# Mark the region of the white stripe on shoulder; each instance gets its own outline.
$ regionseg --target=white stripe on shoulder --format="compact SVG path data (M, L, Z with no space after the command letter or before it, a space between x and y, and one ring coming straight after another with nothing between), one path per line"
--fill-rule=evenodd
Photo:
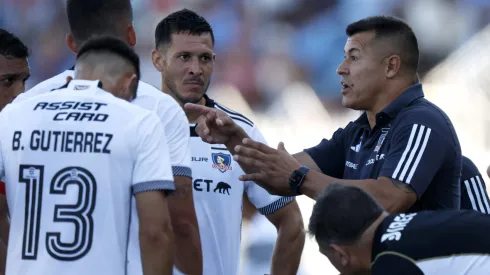
M414 124L411 131L409 139L395 170L393 173L392 178L404 182L409 183L414 175L422 157L426 148L427 144L429 138L431 133L431 129L426 127L422 125ZM414 141L415 136L417 136L415 142Z
M478 211L473 193L471 189L472 189L470 185L469 180L467 180L463 182L465 184L468 195L469 198L473 209L477 211Z
M483 213L487 213L486 212L483 206L482 199L481 199L482 197L480 193L479 189L477 186L477 182L476 182L474 177L470 179L471 185L472 183L473 190L477 199L479 211Z
M239 120L243 122L252 126L253 128L253 122L249 119L243 115L228 108L216 102L215 103L215 107L229 114L230 116L231 117L237 120Z
M425 136L423 142L422 146L419 152L410 172L406 181L408 183L410 183L413 176L425 151L431 132L431 128L426 128Z
M475 177L478 184L479 189L481 196L486 208L485 209L487 214L490 214L490 207L489 205L487 193L485 189L484 188L479 176L478 175Z

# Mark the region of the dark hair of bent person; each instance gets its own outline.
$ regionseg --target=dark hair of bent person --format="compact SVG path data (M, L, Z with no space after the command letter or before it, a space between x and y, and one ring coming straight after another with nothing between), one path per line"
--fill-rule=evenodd
M80 48L77 55L77 60L83 58L86 54L94 52L101 53L110 53L118 56L126 60L133 66L139 81L141 77L140 70L140 61L138 56L130 46L126 43L119 39L109 36L98 36L90 39L83 44Z
M199 35L209 33L211 36L213 45L215 41L214 38L214 34L212 29L209 23L203 17L192 11L187 9L184 9L173 13L169 15L159 22L156 28L155 33L155 41L156 49L163 45L169 45L172 41L172 34L177 34L186 32L191 35Z
M4 56L10 59L13 58L27 58L29 55L29 49L18 37L4 29L0 29L0 55Z
M417 39L411 27L403 20L395 17L387 16L373 16L354 22L347 26L346 30L346 34L350 37L358 33L369 31L374 31L376 35L374 39L387 39L394 48L398 50L397 54L399 55L402 61L411 72L417 72L419 61L419 51Z
M128 25L132 24L133 19L132 8L130 0L67 0L66 11L71 32L76 42L80 44L93 36L102 35L109 35L119 37L124 35Z
M314 236L320 246L327 246L331 244L350 245L356 243L362 235L364 231L378 219L384 210L373 197L359 187L349 185L333 183L329 185L317 199L309 222L309 231L310 235Z

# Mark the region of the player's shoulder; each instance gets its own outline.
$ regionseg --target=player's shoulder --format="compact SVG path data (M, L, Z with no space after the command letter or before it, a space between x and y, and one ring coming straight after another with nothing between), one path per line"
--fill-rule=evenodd
M463 181L480 174L477 167L476 166L473 162L472 160L465 156L462 156L462 173L461 180L463 180Z
M173 113L180 113L185 114L180 106L172 97L153 86L143 81L139 81L138 86L137 97L131 102L138 106L156 111L159 114L166 113L164 114Z
M208 107L212 107L219 110L224 112L231 118L247 132L249 132L254 128L255 124L249 119L242 114L227 107L213 100L206 96L206 105L208 105Z
M62 88L67 83L66 78L69 76L73 76L73 70L67 70L55 76L45 80L39 83L27 91L19 95L12 103L17 103L39 95L45 94L51 92L52 90Z
M445 112L435 104L425 98L419 98L401 110L399 115L397 115L397 121L403 123L403 122L410 123L416 123L427 126L440 131L449 131L452 124L449 118Z

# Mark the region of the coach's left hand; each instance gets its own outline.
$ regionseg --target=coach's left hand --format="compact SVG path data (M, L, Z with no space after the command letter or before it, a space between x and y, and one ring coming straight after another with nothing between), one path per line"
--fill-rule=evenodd
M280 142L277 149L272 148L262 143L247 138L243 140L243 145L239 145L235 147L235 153L234 158L242 167L250 167L252 171L257 171L254 173L250 173L240 176L240 181L253 181L264 188L270 193L275 195L290 196L296 195L290 190L289 183L289 178L293 172L301 167L300 163L286 151L283 142Z

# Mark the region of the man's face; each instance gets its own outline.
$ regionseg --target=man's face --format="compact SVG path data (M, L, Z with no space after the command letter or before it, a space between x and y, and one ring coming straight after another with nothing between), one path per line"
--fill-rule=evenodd
M173 34L171 43L164 52L164 64L162 73L165 85L172 94L182 103L197 103L202 99L207 90L214 67L215 56L213 52L213 43L210 33L204 33L200 35L190 35L187 33L180 33L178 34Z
M377 50L374 39L375 35L373 31L361 32L349 37L344 48L345 56L344 60L337 69L337 73L341 76L342 92L343 97L342 102L345 107L357 110L371 110L374 106L380 94L380 89L383 85L385 81L385 67L383 64L383 59Z
M12 102L19 94L25 92L25 81L29 78L30 74L29 66L27 58L10 58L0 55L0 110L4 108L8 104Z

